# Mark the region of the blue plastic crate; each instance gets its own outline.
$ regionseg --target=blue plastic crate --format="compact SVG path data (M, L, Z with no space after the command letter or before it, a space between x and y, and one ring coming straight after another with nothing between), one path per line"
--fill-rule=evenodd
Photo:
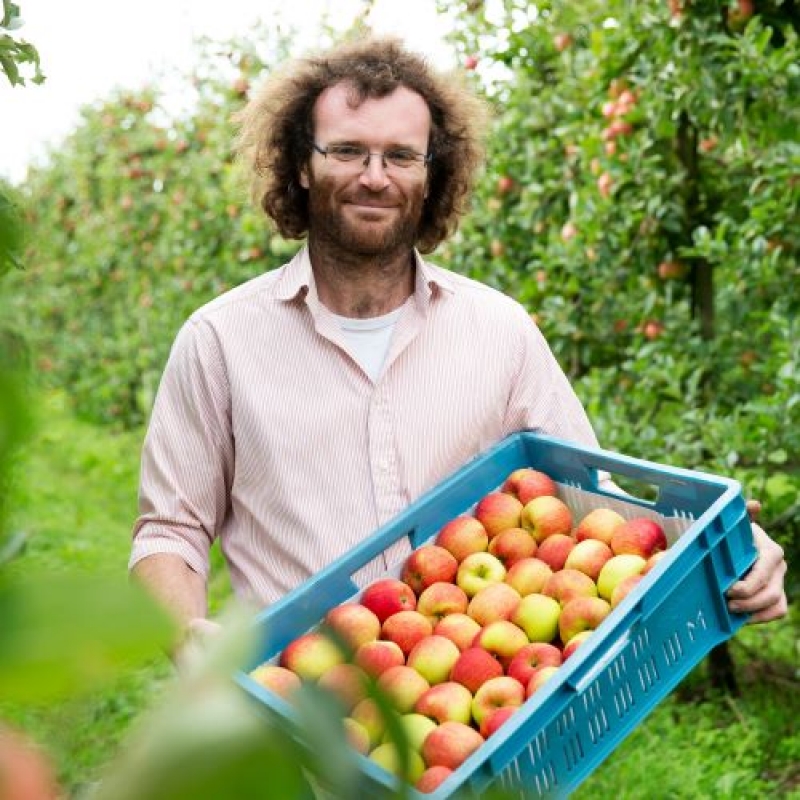
M649 515L664 524L670 544L667 554L546 684L432 794L408 793L415 800L444 798L464 792L478 795L494 785L528 798L564 798L581 784L634 728L714 646L729 638L747 619L729 612L723 594L752 564L756 555L745 505L738 482L707 474L669 467L528 432L514 434L468 463L343 557L261 613L256 621L260 649L253 663L236 676L237 683L270 713L292 723L292 708L248 678L246 671L262 661L275 660L291 640L316 626L328 610L361 594L357 574L398 540L408 536L413 549L432 540L447 521L471 510L484 494L496 489L515 468L532 467L546 472L558 482L560 494L578 516L599 505L613 508L627 517ZM395 779L368 759L356 754L363 777L362 797L381 797L396 791ZM601 470L650 488L652 492L621 496L598 488ZM398 563L386 573L399 575Z

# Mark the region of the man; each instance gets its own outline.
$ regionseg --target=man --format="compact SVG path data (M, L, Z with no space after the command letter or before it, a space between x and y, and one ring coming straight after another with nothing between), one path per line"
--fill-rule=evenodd
M598 444L581 405L529 315L516 302L494 290L425 262L419 253L431 251L456 228L481 159L485 113L475 97L394 41L375 39L340 47L320 57L301 60L269 82L240 115L239 153L253 173L254 195L285 237L307 237L307 246L283 268L257 277L204 306L187 321L176 339L155 403L143 453L139 519L135 528L131 568L190 631L207 629L206 586L209 547L218 536L237 595L257 605L268 604L347 551L474 455L515 430L534 429L589 445ZM783 552L755 526L760 558L748 577L730 590L730 605L762 622L785 614ZM382 572L387 564L381 559L366 570L365 579ZM405 552L400 544L388 559Z

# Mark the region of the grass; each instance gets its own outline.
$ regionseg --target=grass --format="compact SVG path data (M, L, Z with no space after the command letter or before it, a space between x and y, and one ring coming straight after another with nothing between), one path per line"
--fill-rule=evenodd
M573 795L578 799L614 795L618 800L662 798L800 798L800 734L795 723L800 713L798 684L796 623L791 618L781 623L744 629L731 643L741 694L735 697L711 691L706 666L701 666L633 732ZM129 550L131 526L136 514L136 491L142 431L115 433L75 420L62 396L48 396L39 411L38 433L23 453L15 480L10 527L28 534L27 548L8 568L22 574L33 568L117 571L124 577ZM152 660L122 673L113 683L88 694L44 707L0 705L0 716L23 728L49 750L68 795L77 797L119 749L136 718L168 689L173 670L165 657L154 652ZM219 608L230 592L219 554L215 549L215 577L210 594L212 608Z

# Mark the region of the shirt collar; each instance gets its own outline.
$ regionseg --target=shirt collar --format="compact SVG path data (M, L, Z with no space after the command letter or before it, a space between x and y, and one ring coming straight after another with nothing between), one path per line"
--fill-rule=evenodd
M305 299L313 305L318 303L314 277L307 246L304 246L284 267L275 289L275 295L277 299L288 301L296 299ZM425 261L415 248L414 253L416 266L414 300L418 308L424 309L439 292L452 293L456 290L454 284L446 272Z

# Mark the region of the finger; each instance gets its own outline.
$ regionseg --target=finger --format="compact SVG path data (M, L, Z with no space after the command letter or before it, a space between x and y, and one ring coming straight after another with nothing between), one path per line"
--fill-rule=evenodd
M761 583L748 583L750 577L732 586L728 593L728 609L734 613L749 613L762 616L771 614L770 619L786 614L786 597L783 587L783 579L786 572L786 565L783 561L779 566L770 572L768 578Z
M751 520L756 521L762 509L762 505L760 501L755 499L751 499L746 502L746 509Z

